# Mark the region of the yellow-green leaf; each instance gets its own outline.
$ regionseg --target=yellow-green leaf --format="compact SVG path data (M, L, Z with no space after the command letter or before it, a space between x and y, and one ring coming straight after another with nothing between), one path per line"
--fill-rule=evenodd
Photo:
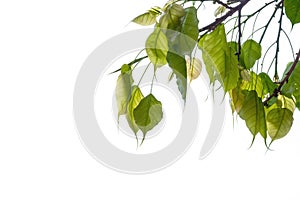
M166 58L168 50L168 43L167 39L165 35L160 28L155 28L154 32L149 36L146 42L146 51L149 58L151 62L155 67L156 68L160 66L165 65L167 62Z
M127 121L130 127L135 134L138 132L139 128L136 124L135 121L133 113L134 109L137 107L140 102L144 97L141 91L138 86L133 86L133 87L130 99L128 104L126 117L127 119Z

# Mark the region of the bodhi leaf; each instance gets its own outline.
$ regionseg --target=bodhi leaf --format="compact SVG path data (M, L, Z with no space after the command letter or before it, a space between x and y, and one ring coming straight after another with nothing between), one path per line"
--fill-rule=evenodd
M243 105L238 114L245 121L248 128L252 134L253 136L253 142L258 132L261 134L264 139L266 144L267 133L267 129L266 124L264 107L262 101L262 99L258 97L256 91L250 91L246 93L245 101L244 99Z
M121 68L121 73L118 78L117 80L117 84L115 90L116 98L118 109L118 119L120 115L126 114L127 110L127 104L128 104L131 93L131 87L133 83L133 82L130 65L124 64Z
M235 110L238 114L239 113L243 105L245 98L246 94L245 96L245 91L242 90L238 88L233 88L235 89L231 90L229 94L230 94L231 102L232 113L234 113Z
M159 23L161 28L166 29L170 29L175 30L178 26L180 23L180 18L184 16L185 14L184 8L180 5L176 4L170 4L172 5L168 5L165 9L165 13L160 19Z
M134 109L133 114L136 123L143 133L143 137L142 144L144 140L147 132L154 128L162 119L163 115L161 102L156 99L152 94L149 94L149 95L142 99L136 108Z
M243 80L241 85L241 89L249 91L256 91L258 97L263 97L264 95L265 94L263 88L264 90L263 84L261 79L256 73L252 72L250 72L250 80L248 81Z
M254 65L257 60L261 57L261 46L256 41L252 40L248 40L242 45L241 50L241 61L244 63L242 63L246 69L251 69Z
M271 79L268 74L267 74L263 72L261 73L257 76L261 79L263 88L263 94L265 95L269 93L273 93L274 91L277 87L277 86Z
M138 86L133 86L131 97L128 104L126 117L127 119L128 124L132 130L135 134L138 132L139 128L136 124L135 121L133 113L134 109L137 107L140 102L144 97L141 91Z
M292 25L296 24L300 22L300 0L285 0L284 2L285 12L290 21L291 21Z
M276 108L268 112L267 117L267 123L268 133L272 140L269 146L271 145L273 141L281 138L287 135L287 134L290 130L291 127L293 123L293 114L289 109L285 108Z
M182 96L182 98L185 102L186 98L187 86L187 72L186 61L183 57L171 52L168 52L167 58L169 66L171 67L176 76L177 80L176 82L179 90Z
M156 16L157 18L158 14L153 13L149 11L143 14L138 16L131 21L134 22L140 25L146 26L155 24L156 22Z
M167 63L166 58L168 50L168 43L167 39L165 35L161 30L160 28L155 28L154 32L149 36L146 42L146 51L149 58L151 62L154 66L156 68L160 66L164 65Z
M294 70L289 79L288 83L285 84L282 88L282 93L287 96L290 97L293 95L295 96L299 96L300 94L300 62L298 62ZM294 63L289 63L286 68L285 72L283 74L283 78L285 77L287 73L290 69L293 64Z
M181 53L185 55L189 55L194 49L197 43L198 36L199 34L198 25L199 21L197 17L197 11L195 7L190 7L185 9L185 16L184 16L180 31L182 33L179 35L179 39L180 53Z
M199 43L199 47L202 51L203 59L211 78L212 75L221 83L225 91L229 91L237 86L237 82L239 78L239 74L237 57L234 55L234 51L228 45L226 39L225 29L223 24L221 24L211 33L206 35L200 39Z
M202 70L202 65L201 61L197 58L192 58L192 62L191 60L187 55L186 59L187 73L188 79L189 77L190 82L195 79L199 76Z

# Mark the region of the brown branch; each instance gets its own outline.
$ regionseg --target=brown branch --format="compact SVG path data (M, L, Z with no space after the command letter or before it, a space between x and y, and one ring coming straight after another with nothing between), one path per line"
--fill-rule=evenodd
M263 103L265 106L268 106L268 102L274 97L277 97L281 91L281 90L285 83L287 83L290 77L295 69L297 64L298 64L300 57L300 48L295 59L290 69L286 74L285 78L280 82L279 81L279 86L274 90L273 94L268 97Z
M236 12L242 9L250 0L241 0L241 2L238 6L234 7L228 11L225 15L221 17L216 19L215 21L208 25L200 29L199 28L199 32L208 31L214 30L215 28L229 17L233 15Z

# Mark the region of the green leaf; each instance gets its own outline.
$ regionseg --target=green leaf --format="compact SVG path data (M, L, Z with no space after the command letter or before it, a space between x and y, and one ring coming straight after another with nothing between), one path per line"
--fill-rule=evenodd
M268 133L272 140L270 144L275 140L282 138L287 135L287 134L290 130L293 123L293 114L289 109L285 108L276 108L268 112L267 117L267 123Z
M140 102L144 97L139 87L137 86L133 86L133 87L130 100L129 101L127 109L127 113L126 115L127 121L130 127L135 134L138 132L139 128L135 122L135 121L133 113L134 109L137 107Z
M169 65L172 69L176 76L177 81L176 82L178 86L178 88L182 96L182 98L185 102L186 98L187 86L187 74L186 59L181 56L177 54L170 52L168 52L167 56L167 60Z
M180 51L181 53L189 56L194 49L197 43L199 32L198 25L199 21L197 17L197 11L195 7L190 7L185 9L185 13L186 13L183 19L183 21L180 30L181 34L180 35L179 41Z
M236 111L238 114L242 108L243 105L245 100L246 94L247 93L239 88L235 88L229 92L231 100L232 113L234 113Z
M168 50L168 43L167 39L165 35L161 30L160 28L155 28L154 32L149 36L146 42L146 51L149 58L151 62L154 66L156 68L160 66L164 65L167 63L166 58Z
M265 144L266 143L267 133L267 129L266 124L264 107L262 101L262 99L258 97L256 91L250 91L246 93L246 96L241 109L238 114L245 121L248 128L253 135L253 142L258 132L259 132L265 140Z
M117 84L115 89L117 105L118 107L118 119L120 115L126 114L127 110L127 104L128 104L131 93L131 87L133 83L132 75L131 73L131 69L129 65L126 64L121 67L121 73L118 78L117 80Z
M149 11L145 13L138 16L131 21L134 22L140 25L146 26L155 24L156 22L156 18L158 15L159 14Z
M211 33L206 35L200 39L199 43L199 47L202 51L203 55L203 59L210 78L217 79L223 86L225 91L229 91L237 86L237 82L239 78L239 74L237 57L233 54L235 53L228 45L226 39L225 29L223 24L221 24Z
M264 87L261 78L254 72L250 72L250 80L248 81L243 80L241 85L241 89L249 91L256 91L258 97L263 97L265 95L264 91Z
M252 40L248 40L242 45L241 50L241 59L243 62L245 68L247 69L251 69L254 65L257 60L261 57L261 46L256 41Z
M300 111L300 62L298 62L295 68L288 81L282 88L282 94L286 95L288 97L293 98L291 97L295 98L297 107ZM286 74L290 69L293 63L292 62L288 64L283 76L283 79L286 75Z
M284 2L285 12L290 21L291 21L292 25L296 24L300 22L300 0L285 0Z
M163 115L161 102L156 99L152 94L149 94L149 95L142 99L136 108L134 109L133 113L136 125L142 130L144 136L143 137L142 144L144 140L147 132L154 128L162 119Z
M197 58L192 58L192 61L188 56L188 59L186 59L187 73L188 79L189 77L190 82L195 79L198 78L202 70L202 65L201 61Z
M263 93L264 95L273 93L274 91L277 87L277 86L271 79L268 74L267 74L263 72L258 75L258 76L261 80L263 89Z
M175 30L178 26L180 23L180 18L184 16L185 15L185 11L184 8L180 5L176 4L172 4L167 6L165 13L160 19L159 23L161 28L166 29L170 29Z

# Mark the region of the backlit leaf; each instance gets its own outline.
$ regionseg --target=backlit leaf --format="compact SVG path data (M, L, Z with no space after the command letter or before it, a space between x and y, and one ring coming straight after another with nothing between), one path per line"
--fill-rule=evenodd
M133 86L131 97L128 104L126 117L127 119L127 121L130 127L135 134L138 132L139 128L136 124L135 121L133 113L134 109L137 107L140 102L144 97L141 91L138 86Z
M293 114L289 109L285 108L276 108L268 112L267 117L267 123L268 133L272 140L270 144L275 140L279 139L287 135L287 134L290 130L293 123Z
M257 60L261 57L261 46L256 41L252 40L248 40L242 45L241 50L241 59L243 62L244 67L247 69L251 69L254 65Z
M203 59L206 66L208 73L210 70L210 76L214 75L214 76L223 86L225 91L229 91L237 86L237 82L239 78L239 74L237 57L234 55L234 51L228 46L226 38L225 29L223 24L221 24L211 33L204 36L199 42L199 47L202 51Z
M156 22L156 17L159 15L153 12L152 12L149 11L145 13L138 16L131 21L134 22L140 25L146 26L155 24Z
M144 140L147 132L154 128L162 119L163 115L161 102L156 99L152 94L149 94L149 95L142 99L136 108L134 109L133 114L135 121L135 122L139 128L140 129L142 130L144 136L142 142L142 144Z
M127 110L127 104L128 104L131 93L131 87L133 83L133 81L130 66L125 64L121 68L121 73L118 78L117 80L117 84L115 90L116 98L118 109L118 117L121 115L126 114Z
M267 129L266 124L264 107L262 101L262 99L258 97L256 91L250 91L246 93L245 101L244 99L243 105L238 114L243 119L244 119L248 128L253 135L253 141L258 132L259 133L260 133L265 140L266 143L267 133Z
M178 88L182 96L182 98L185 102L186 97L187 87L187 72L186 61L184 57L180 56L177 54L170 52L168 52L167 58L169 66L171 67L176 76L177 81L176 82L178 86Z
M296 24L300 22L300 0L285 0L284 2L285 12L290 21L291 21L292 25Z
M190 81L194 80L194 79L198 78L198 77L200 74L202 69L202 65L201 61L197 58L192 58L192 60L188 57L186 57L187 74L188 77Z
M146 42L146 51L149 58L152 63L155 67L156 68L160 66L165 65L167 62L166 58L168 50L168 43L167 39L165 35L161 30L160 28L155 28L154 32L149 36Z

